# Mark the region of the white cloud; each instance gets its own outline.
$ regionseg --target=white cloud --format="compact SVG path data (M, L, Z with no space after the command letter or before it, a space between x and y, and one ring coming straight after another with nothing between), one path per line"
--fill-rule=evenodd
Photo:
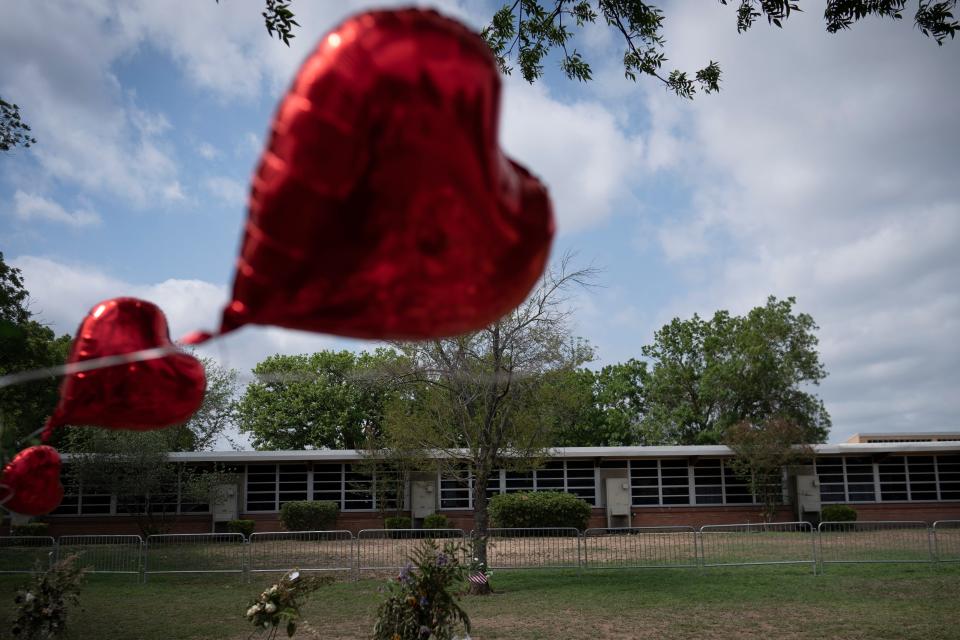
M222 176L216 176L207 179L206 184L207 190L217 199L230 206L243 206L247 197L247 186L234 179Z
M125 296L137 297L157 304L167 317L172 338L177 339L195 330L212 330L218 327L222 310L228 299L228 287L196 279L170 279L155 283L131 283L93 266L70 264L38 256L19 256L9 262L22 270L26 287L30 292L30 309L41 320L59 333L73 333L87 312L102 300ZM244 380L250 380L249 371L257 362L274 353L308 353L329 348L374 348L377 344L273 327L249 326L201 346L198 351L240 371Z
M210 143L202 142L195 147L197 152L204 160L211 160L219 157L220 153L218 149Z
M613 112L597 101L580 101L568 104L553 98L543 84L531 86L521 81L509 80L505 83L501 139L506 151L544 181L550 190L561 231L571 231L600 223L610 216L619 200L627 195L631 178L641 165L644 147L641 138L627 134Z
M35 220L43 220L61 223L74 227L80 227L100 224L101 219L96 212L85 209L77 209L69 212L56 202L35 194L29 194L17 189L14 195L14 203L13 212L19 218L26 221Z
M664 222L658 234L664 255L677 262L678 273L697 274L660 319L723 308L739 313L762 303L768 294L798 297L799 310L811 313L820 326L821 354L830 375L819 390L834 418L833 440L860 431L955 429L960 410L960 370L960 295L955 284L960 280L960 201L954 185L960 184L960 138L952 108L960 99L957 85L943 82L956 69L958 49L940 48L905 24L866 21L849 32L832 36L823 32L822 17L813 13L795 14L781 31L759 23L743 37L716 25L733 24L735 15L721 6L704 6L672 5L667 36L673 61L681 68L696 68L709 59L719 59L725 72L720 95L699 97L691 104L675 99L668 106L658 87L650 90L648 105L654 115L652 137L670 138L680 151L662 165L680 176L694 176L691 208Z

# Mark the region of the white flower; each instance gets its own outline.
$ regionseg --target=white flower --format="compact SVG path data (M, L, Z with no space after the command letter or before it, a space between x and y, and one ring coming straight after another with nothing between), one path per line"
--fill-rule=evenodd
M33 593L29 591L25 593L25 595L24 599L26 603L28 603L32 602L35 598L35 597Z
M278 591L278 585L274 585L270 587L266 593L270 596L275 595Z
M277 609L276 605L272 602L270 602L265 605L265 612L269 614L273 614Z
M298 571L293 571L288 576L290 581L296 581L300 576L300 572Z
M248 609L246 613L246 617L251 618L252 618L258 613L259 609L259 605L253 605Z

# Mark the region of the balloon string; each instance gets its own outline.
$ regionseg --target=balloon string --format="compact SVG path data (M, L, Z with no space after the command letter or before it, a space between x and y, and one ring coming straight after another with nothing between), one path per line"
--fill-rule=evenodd
M0 376L0 389L14 385L41 379L70 375L125 364L130 364L163 357L182 352L181 346L176 345L161 347L156 347L128 353L106 356L60 365ZM197 345L220 337L223 333L192 332L180 339L179 344L190 345Z
M46 378L64 376L114 366L139 362L163 357L182 351L179 347L173 345L164 347L158 347L122 354L106 356L45 368L10 374L0 377L0 389L13 385Z

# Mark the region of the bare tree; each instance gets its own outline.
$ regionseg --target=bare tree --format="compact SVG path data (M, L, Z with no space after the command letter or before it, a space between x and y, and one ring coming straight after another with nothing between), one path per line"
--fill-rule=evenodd
M548 373L573 369L593 359L592 347L571 334L572 290L590 285L597 273L594 268L572 269L570 255L564 257L556 268L547 272L536 290L519 307L483 330L449 339L397 344L406 370L398 373L406 389L388 410L385 428L385 446L419 453L424 460L434 459L443 471L468 471L473 476L472 491L475 533L474 556L486 563L486 534L489 524L486 493L490 476L501 467L530 467L543 458L551 442L554 408L541 401L542 381ZM490 587L471 585L474 593L487 593Z

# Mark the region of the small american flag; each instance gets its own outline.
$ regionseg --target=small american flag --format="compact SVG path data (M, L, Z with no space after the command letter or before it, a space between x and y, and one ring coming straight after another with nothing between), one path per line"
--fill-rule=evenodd
M482 572L478 572L472 574L468 576L468 580L473 583L479 585L487 584L488 580L486 574Z

